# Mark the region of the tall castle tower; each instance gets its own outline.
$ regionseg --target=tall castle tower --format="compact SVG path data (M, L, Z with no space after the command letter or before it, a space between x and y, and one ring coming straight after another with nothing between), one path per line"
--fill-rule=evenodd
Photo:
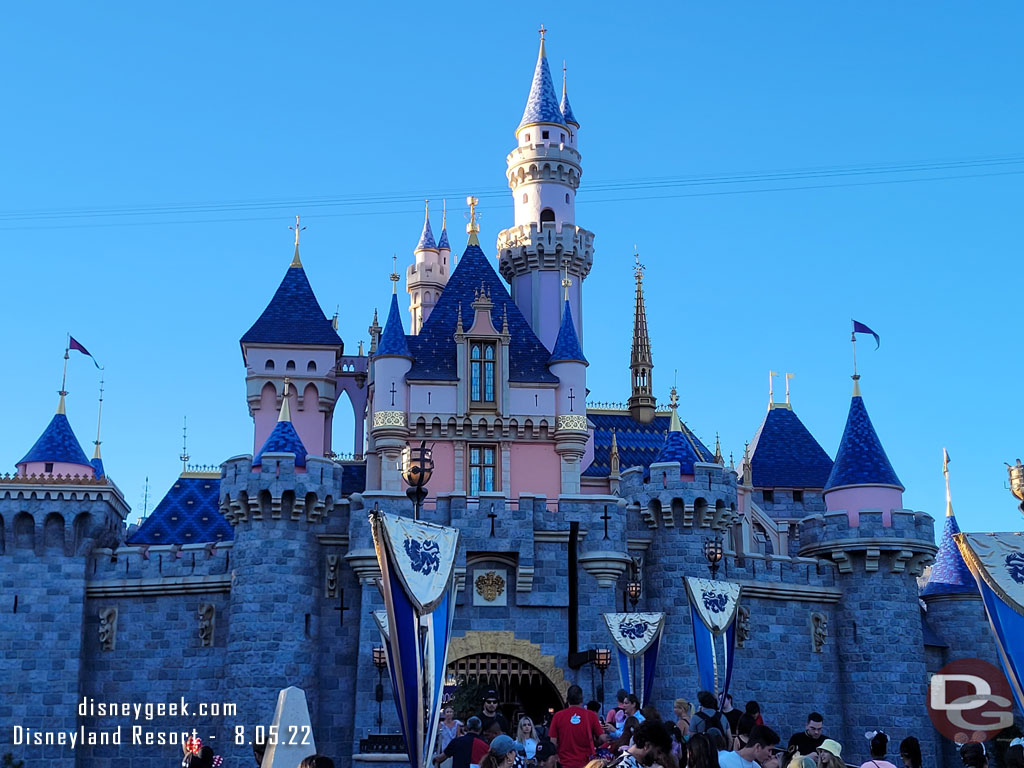
M593 234L575 225L575 199L582 171L580 154L577 148L579 124L570 108L564 74L562 103L557 100L546 55L544 37L545 31L542 26L540 48L526 108L516 132L517 146L507 157L507 179L514 198L515 225L498 234L499 271L511 287L511 296L541 341L549 350L554 347L562 320L561 273L564 265L574 278L569 303L577 334L582 336L582 284L593 264Z
M446 227L446 209L443 213L441 234L436 243L430 225L428 200L422 233L414 252L414 263L407 268L407 289L410 299L409 309L410 315L410 334L417 335L439 299L450 274L450 248Z
M655 418L656 400L653 394L652 374L653 362L647 325L643 286L643 274L644 268L640 263L637 255L635 268L636 290L634 327L630 361L631 381L631 394L627 404L632 418L642 424L650 424Z

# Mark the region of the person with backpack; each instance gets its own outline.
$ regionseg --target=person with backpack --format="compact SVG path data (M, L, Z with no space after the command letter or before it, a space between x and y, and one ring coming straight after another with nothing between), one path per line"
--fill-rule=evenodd
M698 693L697 700L700 708L691 720L691 733L703 733L716 740L722 740L723 745L729 745L733 742L727 718L718 709L718 702L714 694L709 691L703 690Z

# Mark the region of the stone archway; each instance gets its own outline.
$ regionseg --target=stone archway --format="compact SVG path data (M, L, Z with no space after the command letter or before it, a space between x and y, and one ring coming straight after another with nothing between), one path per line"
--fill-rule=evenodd
M513 631L469 631L465 635L451 639L447 659L451 663L467 656L482 654L501 654L515 657L529 663L546 676L564 698L570 684L565 678L563 670L555 664L554 656L542 654L540 646L515 636Z

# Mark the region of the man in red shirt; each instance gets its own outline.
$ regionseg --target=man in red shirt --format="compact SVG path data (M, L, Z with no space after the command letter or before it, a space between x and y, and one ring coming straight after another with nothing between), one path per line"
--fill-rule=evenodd
M550 739L557 749L558 760L562 768L583 768L595 751L595 745L606 740L606 736L596 713L582 707L583 691L578 685L571 685L567 692L567 708L558 712L553 716L549 730Z

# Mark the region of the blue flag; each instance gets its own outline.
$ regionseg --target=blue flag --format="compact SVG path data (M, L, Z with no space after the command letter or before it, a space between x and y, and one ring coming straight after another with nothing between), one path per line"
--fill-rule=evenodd
M855 320L853 320L853 333L864 333L872 335L876 342L876 349L878 349L880 345L880 339L879 335L866 325Z

